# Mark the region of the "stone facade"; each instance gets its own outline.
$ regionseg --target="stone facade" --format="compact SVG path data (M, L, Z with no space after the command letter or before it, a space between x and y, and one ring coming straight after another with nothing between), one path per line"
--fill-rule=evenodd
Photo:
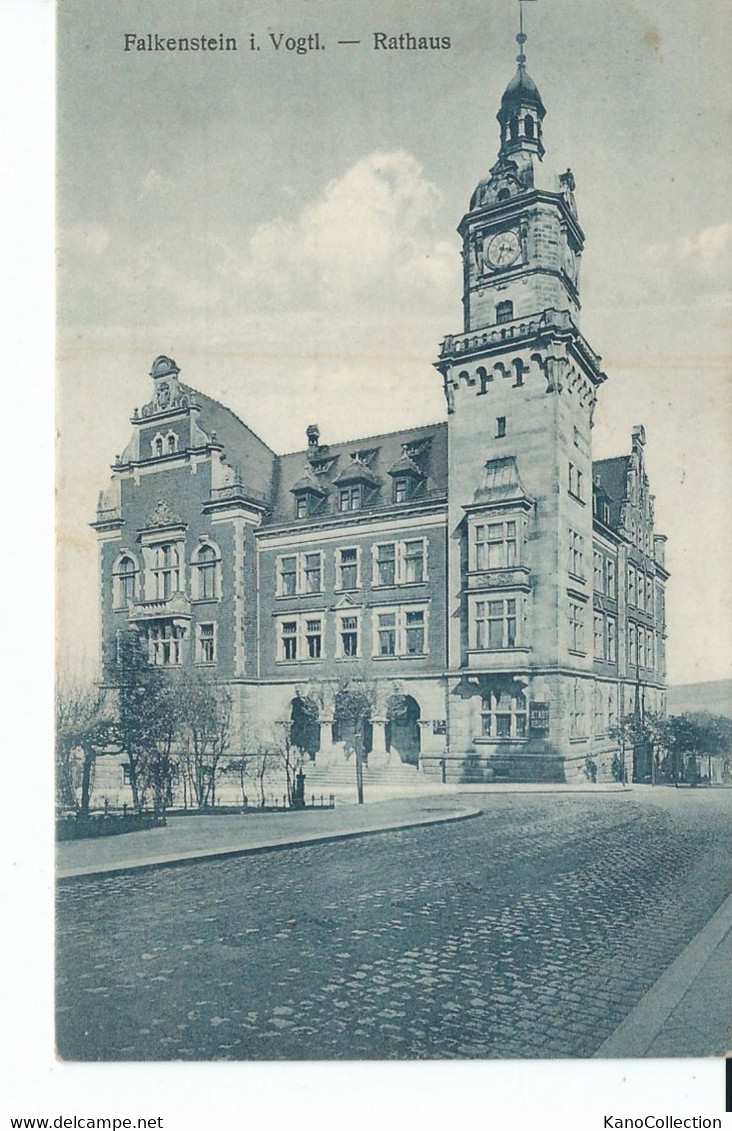
M254 731L265 740L277 723L292 723L293 738L323 762L361 742L371 766L397 759L449 780L581 780L610 777L617 747L612 728L640 703L663 710L665 685L664 538L654 532L653 502L644 465L645 430L634 428L630 454L593 463L592 436L598 391L606 378L598 356L580 333L579 267L584 245L570 171L549 179L542 163L544 105L521 56L498 113L502 137L497 163L476 190L458 230L463 238L464 326L444 339L436 365L448 403L446 422L331 445L311 424L303 451L278 456L228 409L182 382L173 359L161 356L152 364L152 399L132 417L133 438L115 462L93 526L100 541L103 678L113 685L120 632L141 632L156 665L207 669L233 691L239 735ZM338 714L338 690L353 682L371 689L372 715L357 735Z

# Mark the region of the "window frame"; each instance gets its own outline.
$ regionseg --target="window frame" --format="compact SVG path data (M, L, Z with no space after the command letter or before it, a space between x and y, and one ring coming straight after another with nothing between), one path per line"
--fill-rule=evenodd
M480 652L501 652L510 651L523 647L523 624L525 612L525 601L522 593L505 593L503 594L471 596L468 632L470 650ZM496 634L491 625L501 624L500 645L492 642ZM513 622L513 640L511 636L511 622ZM500 612L495 608L501 606ZM495 606L491 611L490 606Z
M140 595L141 575L139 562L134 554L126 549L119 552L112 567L113 599L113 607L117 610L124 610L137 601ZM128 595L124 593L125 582L132 580L132 593ZM132 569L123 571L122 567L124 562L131 562Z
M525 692L519 692L509 697L507 706L501 702L494 689L490 690L482 696L480 709L481 727L480 739L484 741L503 742L507 741L524 742L529 738L529 705ZM509 718L509 734L501 734L498 720Z
M568 618L570 639L569 644L569 651L577 654L586 655L586 607L585 603L570 596L568 602Z
M470 519L468 530L468 560L469 572L482 573L498 569L512 569L521 567L523 560L523 549L525 538L525 516L521 514L507 513L503 514L477 516ZM491 547L500 546L500 564L491 564ZM501 527L500 537L491 537L487 534L491 528ZM479 537L479 531L486 532L484 537ZM514 529L512 535L508 530L512 525Z
M334 549L335 577L335 592L353 592L361 589L361 550L360 546L345 546ZM352 587L344 585L343 569L355 567L355 583ZM344 552L353 552L355 555L355 561L344 564L342 560L342 556Z
M362 624L361 609L336 610L336 660L343 661L351 661L360 659L362 655ZM350 634L355 632L356 641L355 651L351 653L346 651L344 647L344 637L346 633ZM355 629L344 629L344 623L346 619L355 621Z
M216 621L197 622L195 634L195 663L200 666L215 666L218 662L218 626ZM211 643L211 658L204 658L204 644ZM212 628L211 636L204 636L203 629Z
M217 544L208 538L203 538L194 550L191 561L193 599L200 601L216 601L221 599L222 593L221 566L221 553ZM211 584L211 593L206 592L208 582L203 578L210 578ZM201 555L210 551L212 557L206 557L202 562Z
M372 658L377 660L388 659L423 658L429 654L429 603L422 604L394 605L378 606L372 609L372 646L371 650ZM409 633L417 629L416 625L410 627L408 620L410 615L421 615L422 651L409 651ZM381 633L392 632L394 640L394 650L390 652L381 652ZM381 617L393 616L395 622L391 625L381 625Z
M373 543L371 548L372 564L372 588L416 587L427 583L429 579L429 537L421 535L411 538L406 538L399 540L393 539ZM394 546L394 581L381 581L379 551L390 546ZM414 580L407 577L408 562L419 558L422 564L421 578ZM408 555L407 548L411 545L416 545L421 542L421 554L415 555Z

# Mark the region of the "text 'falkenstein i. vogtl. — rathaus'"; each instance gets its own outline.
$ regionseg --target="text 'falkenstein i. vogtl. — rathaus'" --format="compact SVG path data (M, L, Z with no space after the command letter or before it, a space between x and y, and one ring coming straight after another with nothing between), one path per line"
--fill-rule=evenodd
M313 782L337 781L359 744L370 780L547 781L609 780L618 776L618 720L639 708L665 709L664 536L655 532L653 502L645 469L643 425L633 428L628 454L593 462L592 437L598 394L606 378L599 358L580 332L579 272L584 245L571 170L554 177L546 172L543 126L546 111L536 85L527 73L522 34L517 69L500 101L498 160L475 190L461 223L464 321L463 330L445 337L435 364L444 388L448 419L439 423L335 443L310 424L305 450L279 456L228 409L186 383L172 357L158 356L152 364L152 399L133 414L133 437L117 461L93 525L100 543L103 673L112 684L121 633L137 632L153 665L205 669L230 690L240 733L254 726L261 736L286 723ZM352 716L339 712L339 688L355 679L373 688L373 710L357 734Z

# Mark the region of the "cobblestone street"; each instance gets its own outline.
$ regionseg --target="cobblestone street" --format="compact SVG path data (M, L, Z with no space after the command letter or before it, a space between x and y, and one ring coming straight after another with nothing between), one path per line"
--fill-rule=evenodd
M484 813L476 819L261 855L61 884L58 902L58 1046L61 1057L82 1060L590 1057L707 921L730 890L730 794L656 789L643 795L470 795Z

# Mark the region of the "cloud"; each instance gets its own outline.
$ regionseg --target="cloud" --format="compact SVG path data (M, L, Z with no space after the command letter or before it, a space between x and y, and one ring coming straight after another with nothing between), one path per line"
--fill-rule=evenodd
M279 219L260 225L253 235L239 273L244 281L285 293L289 301L318 303L324 301L343 303L368 294L377 305L391 302L406 290L412 304L416 294L430 288L448 286L454 282L458 260L453 246L435 237L435 224L442 198L438 188L425 179L420 164L404 150L387 153L375 152L360 160L339 179L330 182L320 197L307 205L292 220Z

